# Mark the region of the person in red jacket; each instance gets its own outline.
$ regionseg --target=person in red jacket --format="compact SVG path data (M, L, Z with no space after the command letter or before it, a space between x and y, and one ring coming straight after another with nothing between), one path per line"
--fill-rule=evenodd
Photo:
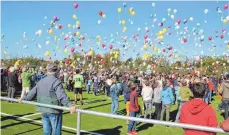
M131 91L130 98L130 107L129 105L130 112L130 116L132 117L136 117L137 112L139 112L138 96L137 89L137 85L135 83L131 82L130 87ZM135 121L130 121L128 127L128 135L136 135L138 134L136 130L135 131L136 123Z
M216 114L213 108L207 104L203 101L203 98L205 94L204 85L201 83L197 83L195 84L194 85L194 89L193 91L194 99L191 100L185 103L182 107L180 118L180 123L182 123L198 125L212 127L217 127L218 124ZM215 135L216 133L207 132L205 131L201 131L189 129L185 129L185 135Z

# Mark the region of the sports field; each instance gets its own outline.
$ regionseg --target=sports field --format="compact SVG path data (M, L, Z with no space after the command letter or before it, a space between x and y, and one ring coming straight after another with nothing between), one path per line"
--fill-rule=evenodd
M26 104L13 103L9 103L5 101L1 101L1 131L2 135L39 135L43 134L41 122L41 114L38 112L36 112L35 106ZM115 135L123 135L127 133L127 125L125 120L114 119L83 114L81 116L82 123L81 121L81 130L85 131L82 134L82 135L98 133L98 134ZM109 113L110 109L111 99L104 95L96 96L90 94L84 93L84 101L86 104L82 106L78 106L79 108L89 110ZM158 125L154 125L142 123L139 123L137 127L140 135L153 135L151 134L160 135L183 135L183 130L179 128L167 127ZM76 114L72 115L71 116L68 112L64 112L63 119L63 124L64 128L62 130L62 135L72 135L77 133L75 131L76 127L76 121L77 117ZM120 97L119 102L119 108L118 115L125 115L125 105L122 97ZM215 101L213 101L212 105L215 109L220 102L216 97L214 97ZM171 110L171 117L175 117L176 113L176 106L174 105ZM218 110L217 112L218 122L222 122L223 118ZM72 92L67 92L68 96L73 100L74 96ZM141 103L142 108L141 98L139 98L139 103ZM1 93L3 97L7 93Z

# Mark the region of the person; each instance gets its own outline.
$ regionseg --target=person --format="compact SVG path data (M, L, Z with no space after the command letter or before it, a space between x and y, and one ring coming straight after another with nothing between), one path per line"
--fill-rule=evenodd
M166 121L169 121L170 117L170 110L172 103L173 105L174 100L174 96L173 94L172 89L173 88L169 87L169 81L167 78L164 82L163 80L163 88L160 95L162 100L162 107L161 116L160 120L163 120L165 112L166 114Z
M90 93L91 85L92 81L90 76L89 76L86 82L87 82L86 85L87 93L89 94Z
M118 97L119 99L119 89L117 84L117 80L114 78L113 77L112 84L112 85L110 89L110 94L112 101L111 108L111 112L112 114L116 114L119 106Z
M156 120L160 120L162 106L160 93L161 93L162 88L159 81L156 81L155 85L154 92L153 102L155 106L155 118Z
M222 101L224 105L224 112L225 110L224 114L224 118L227 119L228 117L228 113L229 109L228 111L229 107L229 74L226 75L226 80L221 83L220 92L220 93L222 96Z
M74 83L74 87L75 99L75 104L77 104L77 94L80 94L80 100L82 106L83 104L83 99L82 90L82 86L84 82L84 78L83 77L80 73L80 70L78 69L76 69L76 75L73 76Z
M179 108L176 116L176 122L180 121L179 120L181 109L183 105L184 104L192 98L193 98L193 94L191 90L189 88L187 84L186 80L182 80L182 86L179 91L178 96L178 97L182 98L180 100Z
M126 116L130 116L130 108L129 110L130 102L130 92L131 94L130 86L130 82L128 82L125 80L123 84L124 96L124 101L126 105ZM129 121L127 119L127 125Z
M214 85L211 78L209 78L208 81L209 94L208 95L208 102L211 103L211 101L212 95L215 90Z
M22 89L21 98L23 98L23 96L29 92L31 85L30 77L31 77L36 73L32 72L28 72L28 69L25 67L24 66L23 71L21 75L22 83ZM29 70L32 71L32 69Z
M16 86L18 82L17 81L17 76L14 70L15 70L14 67L12 67L8 70L10 71L8 74L8 97L10 98L14 98L16 90Z
M60 105L60 106L64 105L68 107L70 107L70 113L72 114L74 113L76 108L75 105L70 102L64 90L60 79L59 79L55 76L57 69L57 67L53 65L49 64L47 67L47 77L46 77L39 81L33 89L26 95L22 98L19 98L18 101L20 103L24 100L28 101L32 100L36 97L37 97L37 101L38 103L54 105ZM63 111L61 110L50 108L45 107L37 106L37 111L42 112L42 122L44 135L51 135L49 134L57 135L61 135L62 123L62 113Z
M112 84L112 81L109 76L107 76L108 80L107 78L105 88L106 89L106 93L109 98L110 95L110 88Z
M213 108L203 101L203 98L205 94L204 85L202 83L198 83L194 84L193 94L195 98L183 104L181 111L180 119L180 123L190 124L197 125L212 127L217 127L218 124L216 114ZM217 133L213 133L204 131L195 130L191 129L183 129L185 130L184 134L187 135L214 135Z
M143 99L144 107L145 105L144 118L146 118L148 113L149 115L150 113L150 120L152 117L152 106L153 90L151 86L150 88L150 84L148 80L142 82L143 88L141 94Z
M130 108L129 106L130 112L130 116L132 117L136 117L137 115L137 111L138 113L140 109L139 107L138 100L137 85L135 83L131 82L130 85L131 92L130 97ZM129 121L128 130L128 135L136 135L138 134L135 128L136 128L136 122L134 121Z

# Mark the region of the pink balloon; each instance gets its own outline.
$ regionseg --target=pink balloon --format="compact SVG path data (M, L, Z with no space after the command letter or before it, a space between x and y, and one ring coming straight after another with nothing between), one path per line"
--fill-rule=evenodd
M208 39L211 40L212 40L212 37L210 35Z
M113 47L114 46L110 45L109 48L112 49Z
M75 50L75 48L73 46L71 49L72 54Z
M196 61L199 61L200 60L200 56L196 56Z
M74 3L74 7L75 9L78 8L78 4L76 3Z
M228 4L225 4L224 6L224 10L228 9Z
M54 16L53 20L56 21L58 21L58 17L56 16Z
M177 23L180 24L181 22L180 18L179 20L178 18Z

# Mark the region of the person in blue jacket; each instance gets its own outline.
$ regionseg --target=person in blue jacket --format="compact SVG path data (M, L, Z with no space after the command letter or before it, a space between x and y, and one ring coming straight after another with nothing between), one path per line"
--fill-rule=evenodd
M160 120L163 120L164 116L165 112L166 114L166 121L169 121L170 117L170 110L172 103L173 105L174 100L173 91L172 93L172 89L173 88L169 87L169 81L168 79L163 82L163 87L161 92L161 96L160 94L162 101L162 107L161 116Z

